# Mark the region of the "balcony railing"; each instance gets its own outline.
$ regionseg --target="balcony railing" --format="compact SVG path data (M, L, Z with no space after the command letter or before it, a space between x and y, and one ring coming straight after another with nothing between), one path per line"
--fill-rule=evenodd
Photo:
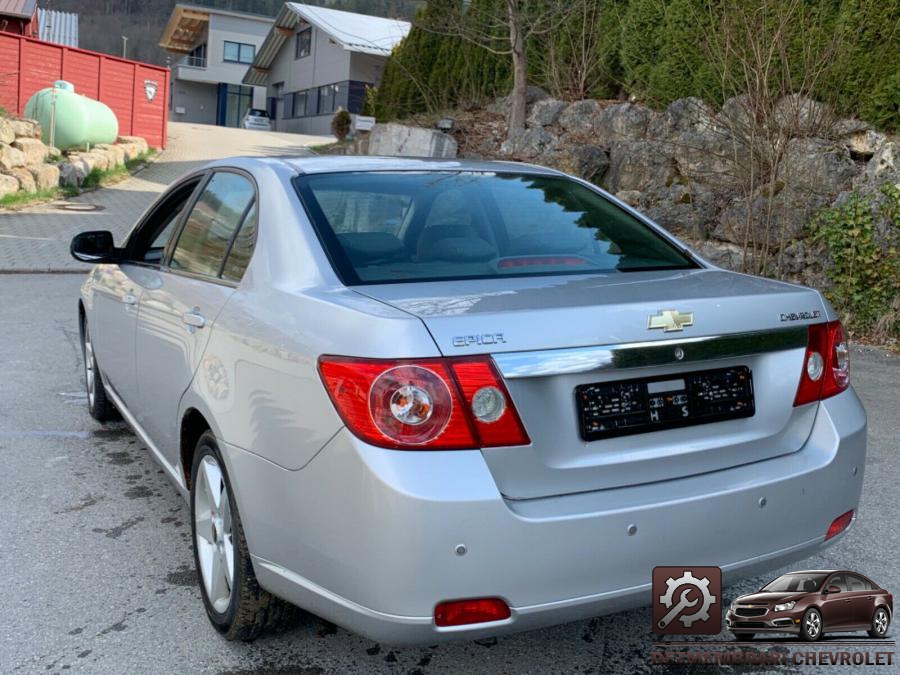
M177 65L191 68L204 69L207 67L207 60L205 57L193 56L188 55L184 57L177 62Z

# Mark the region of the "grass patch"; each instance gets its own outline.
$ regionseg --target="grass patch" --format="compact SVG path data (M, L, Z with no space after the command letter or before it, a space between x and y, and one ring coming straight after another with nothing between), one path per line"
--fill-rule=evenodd
M26 192L22 191L7 195L0 199L0 208L9 209L16 209L36 203L55 200L64 196L62 188L51 188L34 192Z
M146 152L132 159L126 161L124 165L118 165L110 169L102 170L95 168L84 179L81 187L83 191L117 183L128 177L135 171L143 167L151 156L155 154L155 150L151 149Z

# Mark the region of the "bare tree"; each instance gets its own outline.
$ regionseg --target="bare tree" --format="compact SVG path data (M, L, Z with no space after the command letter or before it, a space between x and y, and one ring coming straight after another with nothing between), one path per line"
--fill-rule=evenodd
M435 0L429 3L429 12L426 19L420 24L423 29L440 34L458 37L483 48L494 54L510 56L513 75L513 89L510 99L509 122L509 135L525 127L528 62L528 44L534 38L547 35L558 29L571 17L582 9L587 0L489 0L481 2L477 0Z
M583 0L574 7L570 17L562 23L552 38L544 41L545 47L534 55L543 80L554 95L565 100L581 100L589 97L604 81L608 74L603 71L604 54L602 48L603 41L608 38L601 29L601 12L607 0Z

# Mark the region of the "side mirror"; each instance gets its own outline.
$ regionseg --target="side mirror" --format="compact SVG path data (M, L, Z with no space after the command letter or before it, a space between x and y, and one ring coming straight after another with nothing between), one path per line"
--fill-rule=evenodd
M104 263L117 262L119 258L119 252L115 247L112 233L108 231L88 231L77 234L71 241L70 250L71 255L77 260L89 263Z
M830 594L835 593L840 593L841 591L840 587L839 587L835 585L827 586L826 593Z

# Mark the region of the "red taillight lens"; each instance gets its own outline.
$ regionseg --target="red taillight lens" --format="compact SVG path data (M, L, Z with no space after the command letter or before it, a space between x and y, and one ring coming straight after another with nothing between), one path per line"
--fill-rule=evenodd
M511 615L508 605L502 600L495 598L478 599L444 602L437 605L434 614L435 624L440 627L446 627L505 620Z
M838 517L832 522L827 531L825 538L825 542L836 536L845 530L850 524L852 522L854 511L852 509Z
M322 357L319 363L320 373L336 409L351 432L368 443L392 449L455 449L529 444L529 440L503 382L488 356L456 359L384 360L337 357Z
M842 392L849 386L849 348L842 325L839 321L808 326L808 343L794 405L797 406L824 399Z

